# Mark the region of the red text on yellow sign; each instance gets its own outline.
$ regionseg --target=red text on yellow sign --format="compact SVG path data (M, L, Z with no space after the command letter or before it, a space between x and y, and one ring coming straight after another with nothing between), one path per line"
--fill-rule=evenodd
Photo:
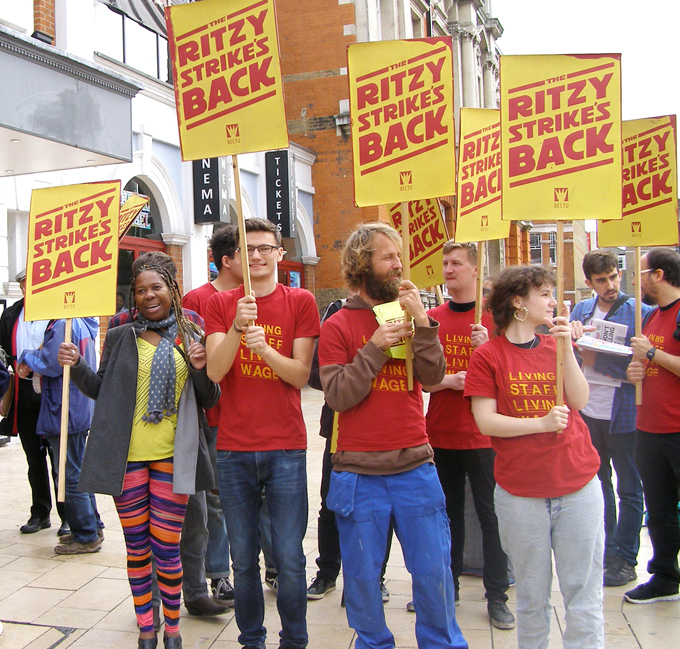
M438 201L433 199L428 199L408 202L409 216L410 279L419 288L427 288L443 283L443 275L441 259L441 252L444 244L448 239L444 222ZM389 207L389 214L392 226L402 234L402 225L401 204L396 204Z
M175 81L175 88L183 158L187 160L214 157L222 155L288 147L288 143L273 0L231 0L205 0L199 3L168 7L166 13Z
M620 55L584 55L580 56L511 56L501 58L501 104L504 220L568 220L603 217L617 218L619 183L621 102Z
M350 103L354 164L355 198L358 205L367 205L453 194L455 173L454 150L452 56L450 38L431 38L408 41L388 41L355 44L349 47Z
M32 194L28 244L26 306L27 319L44 319L103 315L114 312L118 250L118 226L120 199L120 181L112 181L34 190Z
M499 110L462 108L460 119L459 167L457 196L458 202L455 241L460 243L505 238L509 233L509 223L501 220L501 199L502 179L501 175L500 114Z
M622 171L623 187L622 202L623 220L598 221L598 246L637 246L676 245L678 241L677 212L677 175L676 120L675 116L627 121L623 122L623 167Z

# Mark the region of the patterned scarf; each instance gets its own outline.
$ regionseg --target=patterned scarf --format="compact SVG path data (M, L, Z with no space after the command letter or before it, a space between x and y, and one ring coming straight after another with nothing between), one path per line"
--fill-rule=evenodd
M149 395L146 414L142 415L142 420L154 424L158 424L163 420L164 416L169 417L177 412L175 405L176 379L176 370L174 354L174 347L171 341L176 339L178 334L178 328L174 311L172 308L168 317L159 321L151 321L138 314L133 326L138 337L145 330L159 330L167 328L170 339L162 335L159 343L153 355L149 387Z

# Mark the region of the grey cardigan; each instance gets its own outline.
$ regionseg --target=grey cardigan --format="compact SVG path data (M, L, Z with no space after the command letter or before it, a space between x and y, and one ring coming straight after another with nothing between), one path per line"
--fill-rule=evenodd
M138 368L137 336L131 323L108 330L102 361L96 374L82 358L71 370L71 378L85 395L96 400L95 408L79 481L79 491L101 493L116 496L121 494L127 463L136 399ZM205 417L199 408L211 408L220 398L220 386L209 379L205 370L196 370L189 365L189 374L179 401L174 449L173 493L192 494L198 491L214 488L214 476L205 437L201 432L199 417Z

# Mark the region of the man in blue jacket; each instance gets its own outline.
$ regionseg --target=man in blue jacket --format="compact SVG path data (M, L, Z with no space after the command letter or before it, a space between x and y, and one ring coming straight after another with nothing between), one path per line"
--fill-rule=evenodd
M636 570L643 505L642 487L634 459L636 410L634 386L626 381L626 368L632 358L581 350L582 366L590 387L590 399L581 414L590 431L591 439L600 456L601 464L598 474L602 487L605 505L605 548L603 585L610 587L624 585L637 578ZM621 274L618 268L618 257L610 250L593 250L584 255L583 268L587 286L596 293L596 297L579 302L571 313L572 327L575 339L583 335L583 325L590 325L594 318L628 326L624 344L630 345L630 338L635 335L635 300L620 291ZM619 501L618 521L612 481L611 462L616 472ZM642 304L643 317L652 308Z
M58 480L65 479L65 513L72 533L60 539L60 544L55 547L55 553L66 555L90 553L100 551L102 542L101 523L93 494L78 492L78 483L88 434L94 409L94 401L84 396L72 381L69 391L69 411L67 455L65 476L58 475ZM65 339L65 320L50 321L46 329L43 344L40 349L23 352L18 362L17 373L25 379L32 372L42 375L41 384L42 396L36 431L38 435L43 435L53 452L55 459L59 457L61 418L63 368L58 364L57 357L59 346ZM98 326L96 318L77 318L72 320L72 340L91 368L97 368L95 345Z

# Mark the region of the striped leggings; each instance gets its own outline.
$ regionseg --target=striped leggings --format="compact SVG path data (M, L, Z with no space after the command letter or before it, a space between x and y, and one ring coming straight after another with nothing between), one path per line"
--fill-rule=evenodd
M127 551L127 569L139 628L141 632L153 631L151 551L156 559L158 584L160 589L167 634L179 631L180 601L183 574L179 550L180 536L188 500L188 495L174 494L172 490L173 468L173 458L156 461L128 462L121 495L114 499L123 530Z

